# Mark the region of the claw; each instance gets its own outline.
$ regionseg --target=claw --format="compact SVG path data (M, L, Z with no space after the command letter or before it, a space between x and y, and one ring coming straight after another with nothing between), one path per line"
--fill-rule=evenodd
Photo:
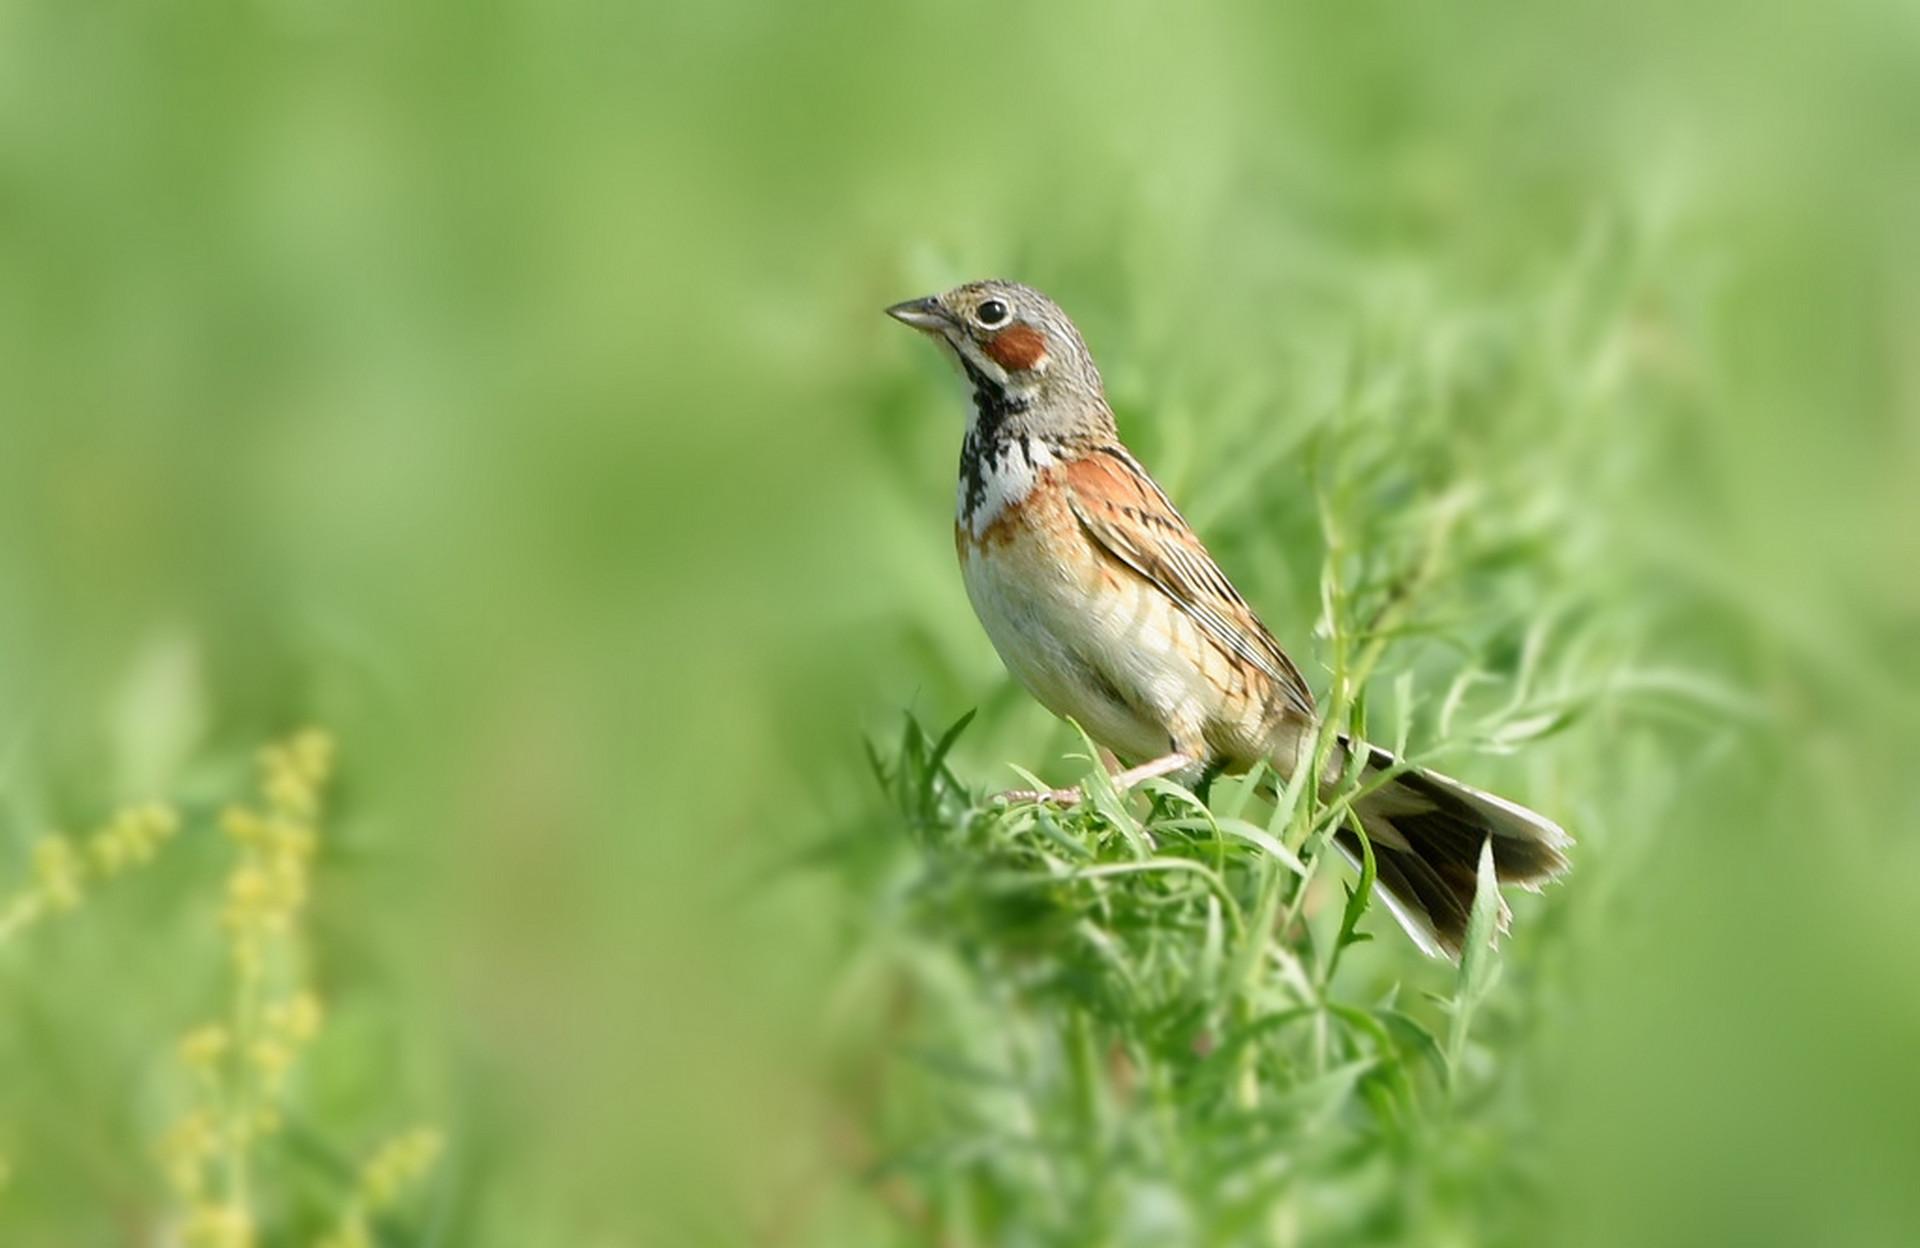
M1184 754L1174 753L1125 771L1115 771L1109 766L1115 788L1123 793L1145 780L1169 774L1190 765L1193 760ZM1050 803L1071 807L1085 800L1085 793L1078 787L1057 789L1018 789L1001 792L991 800L999 804ZM1111 754L1102 749L1102 763L1111 758Z

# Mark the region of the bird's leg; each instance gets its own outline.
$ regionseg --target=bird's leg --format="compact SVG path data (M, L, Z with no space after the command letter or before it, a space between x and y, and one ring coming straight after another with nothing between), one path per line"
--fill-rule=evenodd
M1112 775L1115 789L1123 792L1146 780L1161 777L1181 770L1191 765L1195 760L1183 753L1176 752Z
M1027 803L1051 803L1063 806L1074 806L1082 800L1083 794L1079 787L1052 789L1012 789L999 792L990 799L994 804L1009 805Z
M1122 793L1145 780L1166 775L1190 766L1194 760L1188 755L1176 752L1126 770L1112 773L1112 782L1116 790ZM1023 789L1006 791L998 794L995 800L1002 803L1049 802L1071 806L1084 799L1084 791L1079 787L1042 790ZM1117 763L1109 751L1101 749L1102 764Z

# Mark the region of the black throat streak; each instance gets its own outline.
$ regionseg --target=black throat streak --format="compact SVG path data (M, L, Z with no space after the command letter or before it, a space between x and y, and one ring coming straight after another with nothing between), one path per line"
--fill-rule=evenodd
M961 355L959 360L974 387L973 400L977 415L963 442L960 469L963 497L962 518L970 522L985 496L987 474L997 468L1002 459L1012 453L1018 438L1007 429L1008 418L1028 411L1031 400L1011 396L999 383L978 368L972 361Z

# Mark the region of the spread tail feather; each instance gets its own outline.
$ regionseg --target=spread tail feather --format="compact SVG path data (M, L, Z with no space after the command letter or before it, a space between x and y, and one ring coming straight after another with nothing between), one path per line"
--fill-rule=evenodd
M1568 870L1571 839L1559 825L1528 809L1435 772L1408 767L1355 805L1376 861L1376 894L1424 952L1458 959L1464 942L1476 888L1477 868L1482 843L1491 838L1498 882L1534 889ZM1400 764L1388 751L1362 745L1369 753L1364 785ZM1349 861L1359 862L1360 844L1350 827L1342 827L1335 841ZM1509 912L1501 901L1498 930L1506 931Z

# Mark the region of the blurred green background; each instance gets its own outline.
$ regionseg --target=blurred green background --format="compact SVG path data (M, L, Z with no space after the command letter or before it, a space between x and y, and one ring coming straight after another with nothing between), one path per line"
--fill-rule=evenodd
M1011 785L1010 761L1070 779L1069 738L1012 689L964 603L949 540L962 396L933 354L878 309L976 276L1014 276L1054 293L1089 336L1127 435L1316 682L1317 519L1298 451L1307 435L1388 437L1409 475L1476 486L1476 523L1517 534L1496 600L1451 603L1475 650L1509 645L1533 602L1561 604L1665 701L1625 698L1533 751L1463 769L1550 809L1584 845L1570 884L1522 910L1501 995L1532 1021L1491 1057L1528 1074L1503 1094L1541 1177L1522 1217L1464 1215L1408 1242L1903 1244L1920 1221L1920 838L1913 768L1920 656L1920 13L1912 3L1024 4L0 3L0 892L28 872L34 838L155 794L181 802L189 827L158 864L0 947L0 1244L172 1243L152 1148L174 1039L218 1000L219 839L204 814L239 789L253 748L307 722L338 737L341 771L314 886L312 975L330 1013L298 1094L313 1131L350 1154L417 1121L444 1131L448 1150L394 1242L520 1245L942 1243L875 1193L852 1072L885 1060L886 1029L845 991L864 898L831 871L782 867L827 835L889 826L861 747L909 708L938 725L983 706L956 764L979 787ZM1370 946L1374 975L1437 983L1407 947ZM1428 646L1400 666L1442 690L1459 656ZM1434 1199L1500 1209L1466 1174ZM292 1213L268 1242L309 1242Z

